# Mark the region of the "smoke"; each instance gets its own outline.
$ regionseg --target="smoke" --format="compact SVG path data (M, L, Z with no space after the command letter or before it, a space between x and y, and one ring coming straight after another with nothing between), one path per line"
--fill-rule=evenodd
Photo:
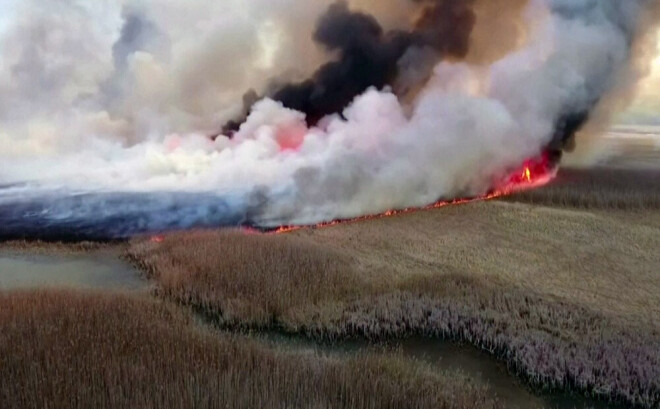
M656 110L653 109L653 103L656 99L657 88L658 68L657 59L660 54L660 32L658 32L658 22L660 22L660 3L656 3L647 6L639 22L637 39L633 45L631 63L623 68L624 72L618 76L618 80L614 87L604 97L596 108L591 114L591 119L579 133L571 145L571 149L568 155L564 158L564 162L572 166L590 166L600 163L623 153L621 149L613 149L607 132L613 118L619 121L653 125Z
M528 0L492 0L490 1L476 1L473 9L477 22L472 33L470 49L466 59L469 63L482 65L489 64L524 46L527 41L529 29L524 18L524 11L528 4Z
M407 89L428 78L432 66L444 56L465 57L468 51L470 35L475 23L472 0L411 0L420 5L419 15L410 30L394 30L386 32L372 15L349 9L349 4L342 0L332 4L319 20L313 35L314 40L328 53L334 53L339 57L323 65L307 80L297 83L281 85L272 84L268 96L286 107L305 113L308 124L314 125L327 115L340 112L356 97L371 87L379 89L397 82L398 88ZM248 115L252 104L261 99L253 90L244 95L244 116ZM238 129L245 117L239 121L231 121L223 128L225 132Z
M157 3L88 5L55 0L45 5L27 0L3 35L0 64L0 202L1 236L30 235L48 236L61 231L79 237L123 237L139 232L198 226L249 224L264 226L318 222L432 203L440 199L484 194L526 160L539 155L549 146L561 150L612 94L630 84L638 41L650 24L643 20L651 0L531 0L527 2L501 2L503 29L493 31L494 43L489 53L483 27L493 26L485 1L379 1L382 21L368 14L371 2L341 3L302 0ZM227 119L241 112L245 88L272 98L245 98L251 112L235 134L207 137ZM273 89L272 77L311 78ZM507 30L517 33L514 41L498 42Z

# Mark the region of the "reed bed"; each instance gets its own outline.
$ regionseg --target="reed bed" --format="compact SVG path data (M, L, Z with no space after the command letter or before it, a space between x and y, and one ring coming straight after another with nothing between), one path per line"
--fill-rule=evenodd
M474 385L457 373L442 373L423 364L380 355L366 355L344 361L308 353L292 353L275 350L241 337L212 333L193 324L189 315L156 301L117 295L60 292L0 293L0 405L9 408L264 408L443 408L468 409L500 407L484 387Z
M592 309L518 288L493 277L468 276L459 274L413 274L398 280L381 280L377 283L361 278L359 261L304 241L301 237L253 235L235 231L181 233L167 236L161 244L145 240L134 240L128 248L128 257L157 281L160 295L191 307L225 327L276 328L322 340L338 340L355 337L382 340L418 335L453 339L480 347L507 362L512 370L539 388L576 390L589 395L652 408L660 403L660 334L657 327L629 327Z
M413 278L392 292L347 303L341 311L318 308L309 310L307 324L285 321L283 326L317 339L332 340L360 337L376 341L420 335L459 341L474 345L506 362L510 370L541 390L574 390L593 397L607 399L641 407L657 408L660 403L660 333L656 328L644 333L621 325L588 309L566 302L548 300L531 292L522 293L511 288L494 286L481 280L457 276Z
M127 253L128 258L151 278L157 280L159 294L182 303L199 307L212 314L222 315L225 322L235 325L260 326L271 326L275 320L300 306L305 306L354 297L359 289L367 285L356 274L352 274L350 261L340 254L294 237L254 234L244 231L198 231L165 236L159 244L149 240L134 240Z
M55 254L59 255L64 254L77 254L103 250L115 250L121 247L121 244L117 244L96 242L73 242L69 243L63 242L52 242L36 241L21 240L17 241L0 241L0 251L29 253L32 254L44 254L46 255Z
M548 206L554 206L583 209L628 210L660 210L660 169L649 169L601 168L599 169L562 169L554 182L543 188L525 191L515 194L503 200Z

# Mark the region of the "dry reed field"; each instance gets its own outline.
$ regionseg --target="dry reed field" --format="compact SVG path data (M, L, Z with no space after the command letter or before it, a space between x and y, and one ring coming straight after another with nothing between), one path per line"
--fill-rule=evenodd
M393 282L390 287L367 283L359 287L360 294L337 285L337 276L320 277L310 270L312 280L288 280L286 275L267 278L268 264L261 265L266 270L259 274L265 280L259 284L250 274L245 281L241 280L242 265L231 258L206 269L207 274L198 274L200 261L190 275L181 267L177 281L170 278L160 283L160 294L193 307L225 327L279 328L289 332L303 334L319 340L338 340L362 336L375 341L418 335L454 339L478 346L507 361L512 370L537 386L550 389L567 388L650 407L658 401L660 389L660 332L652 327L625 326L619 321L574 303L558 301L508 285L494 277L490 279L453 274L418 274ZM177 236L167 239L160 256L152 254L148 270L161 271L155 278L178 273L164 266L176 265L177 243L185 242L189 245L205 240L216 245L214 255L228 251L224 243L230 243L230 249L243 244L246 248L260 248L253 242L257 237L239 233L195 232L184 239ZM264 249L250 254L254 258L259 257L277 237L263 237ZM283 302L274 303L283 283L291 285ZM300 271L295 262L287 269L282 259L274 271ZM317 298L315 290L329 282L327 297ZM241 289L242 305L238 308L233 300L235 287ZM223 271L228 271L236 282L226 287ZM157 245L143 243L134 245L149 254L147 247ZM196 296L194 288L203 288L202 296ZM344 284L361 285L355 279ZM245 303L252 303L252 309L245 308ZM296 243L287 237L284 243ZM247 265L255 266L254 261L246 261ZM291 296L299 290L299 297Z
M32 241L22 240L20 241L0 241L0 251L16 252L23 253L47 255L78 254L104 250L115 251L122 245L97 242L72 242L70 243L56 242Z
M243 232L219 231L199 231L168 236L161 244L148 241L134 241L128 253L129 257L148 277L157 280L159 294L186 304L197 306L212 314L222 314L224 322L237 326L244 325L251 327L272 325L274 321L298 307L326 303L355 297L368 283L352 271L350 260L340 253L288 236L270 236Z
M606 203L597 208L566 206L553 199L541 205L495 201L469 204L326 228L300 230L284 235L257 235L240 232L193 232L168 235L161 244L138 238L130 243L126 255L157 281L160 295L190 306L228 327L273 327L322 339L365 337L376 340L420 334L460 340L481 347L509 363L511 369L535 385L551 388L566 388L649 407L660 405L660 272L660 224L627 223L623 210L604 211L611 204L586 198L583 203ZM587 175L573 189L581 195L603 197L602 178L615 177L607 172L601 175ZM640 192L657 183L643 179ZM635 206L642 214L654 205ZM636 179L632 177L619 188L626 189Z
M30 292L0 293L0 406L10 408L232 408L442 408L471 409L500 407L484 387L474 385L458 373L442 373L423 364L380 355L367 355L345 360L322 357L313 354L280 352L241 337L212 333L193 324L190 315L156 301L137 297L63 292Z
M548 206L556 206L569 208L607 210L660 210L660 169L597 168L599 169L562 169L557 180L544 188L522 192L508 198L506 200Z

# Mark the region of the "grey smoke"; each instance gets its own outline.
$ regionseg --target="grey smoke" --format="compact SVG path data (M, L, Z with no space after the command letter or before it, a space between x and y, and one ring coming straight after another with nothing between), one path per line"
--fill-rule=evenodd
M168 61L171 50L171 43L166 33L162 32L154 22L150 20L143 9L136 7L124 6L122 13L123 23L119 37L112 47L112 54L114 66L114 73L107 83L102 87L109 98L121 98L123 91L120 87L130 85L123 83L129 69L130 58L139 52L149 53L164 61Z
M36 2L26 1L27 16L4 34L0 70L0 91L9 98L0 103L0 185L14 187L0 189L2 209L11 209L11 231L45 235L53 231L102 233L106 225L109 238L197 225L248 224L270 227L283 224L312 223L432 203L440 198L480 195L497 186L525 160L539 155L549 145L563 145L617 85L628 81L635 42L648 26L644 13L657 4L649 0L530 0L520 17L526 34L514 48L493 61L440 62L415 98L401 99L389 88L367 90L344 109L320 120L317 126L309 128L304 115L267 98L256 103L247 119L234 136L207 137L220 121L240 109L243 89L263 90L270 77L297 68L305 75L324 62L323 52L305 60L304 50L315 50L310 37L316 20L329 3L284 0L276 6L264 0L210 4L201 0L158 7L149 2L132 14L115 9L113 31L98 24L105 12L90 6L71 7L63 1L54 1L45 13ZM109 84L123 84L111 99L102 98ZM408 59L411 66L430 59L422 54ZM181 13L185 7L195 19Z

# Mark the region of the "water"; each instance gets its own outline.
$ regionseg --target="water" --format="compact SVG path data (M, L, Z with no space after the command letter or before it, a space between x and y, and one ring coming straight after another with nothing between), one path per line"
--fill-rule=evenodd
M104 289L113 290L140 290L145 288L147 284L139 276L134 268L108 252L102 251L82 254L60 255L31 255L19 252L0 251L0 290L44 288Z
M254 336L275 346L294 351L314 351L323 355L346 357L369 351L381 351L385 348L405 357L428 363L442 370L458 370L472 378L478 384L487 384L507 409L623 409L627 407L586 398L582 396L568 393L535 393L508 372L506 366L491 356L473 347L460 345L451 342L426 338L415 338L393 341L384 346L376 346L363 341L354 341L331 344L319 344L301 337L295 337L279 334L254 334Z
M435 339L414 338L390 342L385 348L408 358L424 361L443 370L460 370L480 384L488 384L508 409L618 409L624 407L586 399L580 396L564 393L536 394L519 382L517 378L509 374L505 366L489 355L474 348ZM23 253L0 251L0 290L39 288L62 288L121 290L139 290L147 288L147 284L129 264L118 259L112 252L104 251L67 255L31 255ZM355 341L332 344L319 344L302 337L295 337L269 332L252 334L257 339L283 349L295 351L314 351L320 354L344 357L356 355L362 352L383 350L383 346L375 346L363 341Z
M523 409L533 408L554 409L587 409L618 409L623 407L566 393L556 393L541 395L535 394L514 377L509 374L505 365L486 353L475 348L431 339L417 338L400 342L397 346L406 356L423 360L442 367L461 370L478 381L488 384L508 408Z

